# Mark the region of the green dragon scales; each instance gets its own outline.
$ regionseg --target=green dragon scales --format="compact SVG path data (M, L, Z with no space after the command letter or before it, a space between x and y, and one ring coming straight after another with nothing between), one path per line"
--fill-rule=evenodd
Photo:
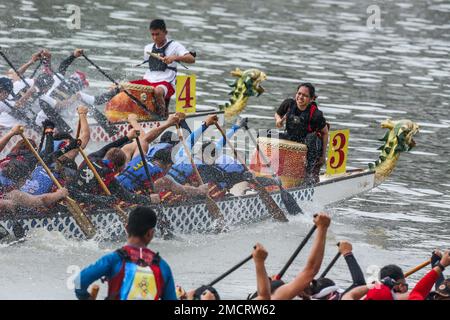
M238 67L230 74L238 78L229 86L234 89L229 93L231 96L230 101L218 107L222 110L225 110L225 117L229 119L239 114L244 109L247 104L248 100L250 96L257 96L261 95L264 91L264 89L261 85L262 82L268 78L265 73L257 69L249 69L242 72Z
M385 141L384 145L377 149L382 151L378 160L374 163L370 163L368 167L372 170L375 170L375 182L377 185L381 183L391 174L395 167L401 153L410 150L415 146L415 142L413 138L414 135L419 132L419 125L409 120L403 120L395 121L387 120L383 122L380 127L390 129L380 141Z

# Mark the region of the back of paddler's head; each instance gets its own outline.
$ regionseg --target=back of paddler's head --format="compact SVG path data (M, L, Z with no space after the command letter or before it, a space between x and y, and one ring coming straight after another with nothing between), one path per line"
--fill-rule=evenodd
M128 222L126 226L126 230L128 234L128 237L134 237L143 238L144 240L149 242L152 238L154 234L154 230L157 222L157 216L154 210L149 207L138 206L129 213Z
M4 100L12 93L13 89L13 84L12 80L6 77L0 77L0 100Z
M110 160L113 165L116 172L121 172L126 163L127 158L125 152L119 148L112 148L105 154L105 159Z

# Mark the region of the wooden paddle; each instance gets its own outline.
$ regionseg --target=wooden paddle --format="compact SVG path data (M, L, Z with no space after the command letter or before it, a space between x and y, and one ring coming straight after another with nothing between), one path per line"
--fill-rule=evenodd
M431 259L428 260L422 263L408 271L404 274L405 278L409 277L409 276L422 269L430 264L431 264Z
M285 190L279 177L275 173L271 166L270 161L265 154L261 151L257 142L247 126L243 126L255 146L258 153L263 159L269 169L270 169L272 177L273 177L279 186L281 198L289 214L294 215L299 213L304 214L303 210L300 207L297 202L289 192Z
M155 118L153 119L156 120L160 120L161 116L156 113L155 113L148 109L146 105L141 102L141 101L126 90L124 88L123 92L131 99L144 111L148 114ZM83 53L82 52L82 56L104 76L116 85L119 86L119 83L106 73L96 64L91 60Z
M72 215L81 230L88 239L92 238L96 232L95 227L89 218L85 214L80 207L76 201L69 197L66 197L65 200L68 210ZM21 133L20 135L27 146L42 166L55 185L60 189L62 189L62 187L58 180L55 178L53 174L26 137Z
M282 210L279 207L264 187L255 179L253 174L252 182L256 185L255 186L259 193L261 199L274 219L284 222L289 221ZM233 151L235 157L244 167L246 171L251 172L245 163L240 157L234 147L231 143L227 138L225 133L219 124L215 121L215 125L225 140L230 149Z
M292 263L303 248L311 237L317 228L315 224L310 230L306 236L291 256L287 262L277 275L276 274L273 278L276 280L280 280L283 276Z
M176 125L178 135L179 139L183 146L184 150L186 154L189 158L195 174L200 183L200 184L204 184L203 179L202 179L200 174L194 161L193 157L186 144L180 127L179 125ZM209 213L212 218L221 220L223 223L224 219L224 218L216 202L211 198L209 194L207 194L206 197L206 206Z

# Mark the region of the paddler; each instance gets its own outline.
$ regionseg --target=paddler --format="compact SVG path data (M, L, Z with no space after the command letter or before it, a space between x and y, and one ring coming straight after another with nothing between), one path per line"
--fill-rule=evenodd
M303 83L298 86L296 94L294 99L290 98L284 100L278 109L275 114L276 128L282 128L285 124L285 132L280 134L279 138L298 142L306 145L308 149L307 154L307 162L305 184L313 184L319 181L319 175L320 167L326 163L327 148L328 142L328 126L323 114L318 108L316 101L315 87L310 83Z
M176 41L168 39L165 21L161 19L156 19L151 21L149 28L153 43L147 45L144 50L144 61L148 61L148 69L144 75L143 80L132 81L132 83L147 85L151 86L155 88L154 92L156 100L158 113L164 115L168 115L168 107L171 96L175 93L175 83L177 72L177 62L186 63L195 63L195 57L183 45Z
M126 227L128 238L126 245L112 253L105 255L93 264L82 270L76 280L75 293L78 299L82 300L93 299L88 291L90 285L101 278L105 278L108 282L108 292L107 299L114 300L177 300L173 276L170 268L166 261L158 254L147 248L154 236L157 219L157 214L149 207L137 207L130 213Z

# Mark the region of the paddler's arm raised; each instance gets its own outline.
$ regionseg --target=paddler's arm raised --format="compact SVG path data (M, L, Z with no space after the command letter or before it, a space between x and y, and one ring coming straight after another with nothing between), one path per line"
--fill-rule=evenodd
M37 61L38 61L41 59L41 55L43 52L43 50L42 50L38 52L37 52L32 55L30 60L24 64L17 70L19 74L23 76L27 69ZM15 80L20 80L20 79L15 73L12 69L8 71L8 76L9 76Z
M292 281L281 286L272 294L271 299L276 300L290 300L299 295L306 289L319 271L324 255L327 231L330 224L330 219L328 215L324 213L321 213L314 217L314 222L317 227L316 235L305 267Z
M81 142L80 148L85 149L90 139L90 130L87 119L88 108L85 106L80 106L76 109L79 115L80 127L80 135L79 140L80 138ZM76 149L69 151L66 155L67 158L71 159L75 159L78 154L78 151L79 150Z
M76 58L80 57L84 52L84 50L82 49L75 49L73 53L68 57L63 60L60 64L58 68L58 73L65 75L66 71Z
M19 135L22 131L23 128L19 125L15 125L10 131L9 130L7 134L0 138L0 151L1 153L10 140L10 139L16 135Z

